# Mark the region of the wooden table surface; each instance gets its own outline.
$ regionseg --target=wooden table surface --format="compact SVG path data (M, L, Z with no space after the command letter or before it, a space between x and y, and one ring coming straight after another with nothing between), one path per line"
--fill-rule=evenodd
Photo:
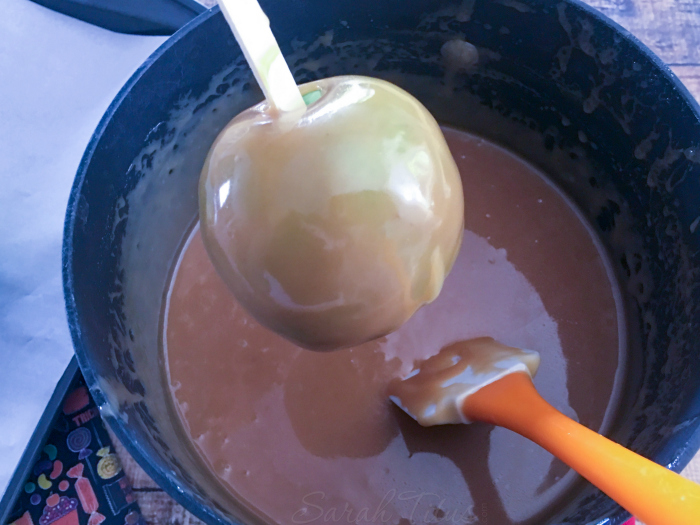
M685 84L696 99L700 100L700 0L583 0L588 4L596 8L631 32L669 65L674 72ZM124 469L131 480L145 518L150 525L198 525L202 523L176 503L155 484L138 466L115 439L115 445L124 465ZM700 453L699 453L682 474L700 483ZM203 5L211 6L215 4L216 0L199 0Z
M668 64L677 76L681 79L696 98L700 100L700 0L583 0L588 4L596 8L632 33Z

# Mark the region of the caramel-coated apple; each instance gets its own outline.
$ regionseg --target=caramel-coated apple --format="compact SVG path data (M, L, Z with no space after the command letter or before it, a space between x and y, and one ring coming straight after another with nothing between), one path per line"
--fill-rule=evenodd
M460 175L438 124L425 107L410 94L388 82L365 77L343 75L299 86L308 106L304 114L291 119L264 101L235 117L219 135L209 153L200 178L200 215L203 238L214 267L241 304L262 324L305 348L324 351L356 345L392 332L408 320L417 309L436 298L458 252L463 232L463 196Z

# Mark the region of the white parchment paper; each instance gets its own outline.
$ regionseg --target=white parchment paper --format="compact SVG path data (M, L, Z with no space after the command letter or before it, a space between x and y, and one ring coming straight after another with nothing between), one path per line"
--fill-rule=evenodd
M63 220L71 185L82 154L100 118L119 89L140 64L164 41L165 37L145 37L117 34L51 11L27 0L3 0L0 4L0 494L4 491L11 475L73 351L66 320L61 284L61 251Z

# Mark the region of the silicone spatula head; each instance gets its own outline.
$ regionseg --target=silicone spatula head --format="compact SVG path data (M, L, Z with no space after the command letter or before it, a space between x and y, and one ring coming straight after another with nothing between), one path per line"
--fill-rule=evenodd
M510 374L517 372L526 372L532 377L536 374L540 361L538 352L506 346L489 337L457 342L444 348L436 355L418 364L407 378L392 382L389 387L389 398L423 426L453 423L470 423L461 409L466 398L488 385Z

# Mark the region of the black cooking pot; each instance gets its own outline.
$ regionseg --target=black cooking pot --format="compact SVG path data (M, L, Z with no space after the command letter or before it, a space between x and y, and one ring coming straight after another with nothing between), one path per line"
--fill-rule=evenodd
M347 72L386 78L416 94L442 123L473 131L500 143L541 167L577 203L605 243L622 286L628 321L628 359L621 410L607 432L612 439L678 472L700 447L700 322L700 124L697 104L664 64L623 29L577 1L499 0L355 0L351 1L297 0L287 2L261 1L299 82ZM221 13L215 8L186 25L149 58L121 91L98 126L78 169L67 212L63 253L65 297L71 331L81 368L105 419L130 452L157 483L194 514L210 523L257 522L262 518L230 497L212 478L182 434L177 418L172 414L163 376L160 342L163 295L182 236L197 215L197 177L210 143L230 117L262 98ZM594 487L582 482L574 495L539 523L621 524L628 515ZM479 62L443 56L443 45L454 38L473 43Z

